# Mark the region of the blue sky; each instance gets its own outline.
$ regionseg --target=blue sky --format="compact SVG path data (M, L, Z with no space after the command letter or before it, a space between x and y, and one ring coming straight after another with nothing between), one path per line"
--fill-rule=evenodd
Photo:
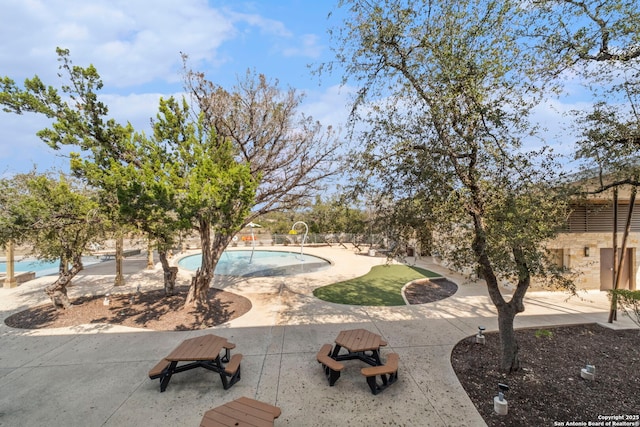
M342 17L333 0L257 0L253 1L185 0L2 0L0 19L0 37L4 41L0 51L0 75L8 76L21 84L25 78L37 75L47 84L59 86L56 47L69 48L74 65L95 65L105 84L101 97L110 109L110 114L120 122L131 122L137 130L148 130L149 118L155 116L160 96L180 95L182 89L180 52L189 55L191 68L205 73L212 82L229 87L250 68L280 82L282 88L293 87L307 95L300 110L324 124L340 128L347 118L350 88L340 87L339 72L321 79L311 73L309 68L333 59L327 29L340 24ZM41 173L52 168L68 170L68 159L47 147L34 133L50 124L46 119L30 114L20 116L0 111L0 176L29 171L35 166ZM536 109L534 118L550 129L542 136L559 152L571 153L573 140L562 128L562 113L578 106L565 99L552 101ZM531 140L532 149L541 143Z
M129 120L138 130L144 130L157 111L158 97L180 94L182 89L180 52L186 53L194 70L205 72L208 79L229 88L250 68L280 82L282 88L293 87L306 94L302 111L326 125L341 126L347 112L348 90L339 88L339 75L321 79L311 74L309 66L331 59L327 28L338 23L336 15L327 16L336 9L334 1L278 0L238 1L198 0L4 0L0 18L0 37L4 42L0 51L1 75L10 77L20 84L27 78L37 75L48 85L59 85L56 47L69 48L73 63L80 66L95 65L104 82L102 98L110 108L110 114L123 123ZM44 144L34 133L48 125L47 120L32 114L17 115L0 111L0 175L30 171L35 164L40 172L53 168L68 169L68 160Z

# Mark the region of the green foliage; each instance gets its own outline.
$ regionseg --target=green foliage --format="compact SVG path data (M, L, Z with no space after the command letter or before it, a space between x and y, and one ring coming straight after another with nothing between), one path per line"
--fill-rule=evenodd
M619 64L632 62L640 57L640 34L636 25L640 18L640 7L636 1L618 0L603 1L597 0L580 1L574 0L542 0L536 2L529 11L522 35L534 40L536 59L544 66L538 70L555 79L559 73L568 68L573 73L577 73L586 81L601 81L610 79L612 70L605 64L615 62Z
M159 162L151 162L155 166L152 173L148 175L151 180L150 184L159 186L158 182L162 179L167 183L162 188L163 192L175 191L174 200L175 210L180 218L189 219L193 226L201 226L204 220L216 233L227 236L231 236L241 229L255 201L255 195L259 180L254 179L248 164L237 161L235 148L228 139L218 137L213 129L207 130L203 124L203 116L200 115L197 122L189 122L189 108L184 100L181 105L174 98L160 101L160 110L154 125L154 137L156 146L167 147L164 154L167 158Z
M82 186L73 180L60 176L57 180L46 176L32 173L17 175L13 178L0 180L0 189L7 190L2 199L0 222L2 230L2 243L12 240L17 243L31 246L33 254L39 258L50 261L60 260L64 267L80 258L88 243L101 238L104 232L104 218L101 212L96 192Z
M337 59L346 69L345 80L360 87L354 106L353 121L365 121L360 147L350 155L356 190L366 194L396 225L392 228L400 238L410 233L408 218L415 217L433 231L435 249L457 269L480 273L500 316L504 369L517 369L517 350L512 324L515 315L524 310L523 299L533 276L547 277L551 270L542 243L555 236L565 217L566 201L558 189L560 164L548 149L528 150L523 148L527 138L536 134L537 128L527 120L530 112L543 95L544 81L534 77L538 65L531 50L526 49L520 30L534 7L522 8L522 2L473 0L456 1L344 0L339 4L351 13L333 34L338 43L336 50ZM515 292L508 302L499 291L499 283L505 280L515 284ZM404 212L392 209L394 205L401 206Z
M92 65L85 68L73 65L70 59L68 50L57 48L61 72L59 76L65 80L59 89L44 85L37 76L25 80L22 88L8 77L1 78L2 90L0 94L0 102L6 111L21 114L28 112L41 114L54 120L50 127L39 131L37 135L52 148L58 149L65 144L79 150L71 153L71 168L75 175L83 179L96 189L101 189L99 208L110 218L112 231L128 227L129 221L119 217L120 210L116 190L119 180L114 177L111 167L115 162L128 163L138 163L133 142L134 130L130 124L122 125L108 118L108 107L98 99L98 92L102 89L103 84L97 71Z
M316 233L362 233L365 229L366 220L363 211L353 208L338 196L335 195L324 201L319 195L307 211L302 212L302 220L308 223L311 232Z
M385 218L395 237L405 239L424 224L438 237L435 248L458 268L476 270L475 265L481 262L484 277L516 281L526 287L532 274L546 276L547 266L540 243L554 236L564 219L565 202L556 191L558 163L547 150L525 152L521 149L523 137L536 129L526 120L538 90L527 77L529 64L512 29L521 24L522 13L516 2L477 1L451 2L406 2L392 0L369 2L353 0L340 3L359 18L345 23L337 34L341 43L336 49L338 57L347 69L347 76L359 82L362 88L355 107L372 130L363 132L361 148L351 154L356 190L366 191L380 218Z
M27 174L20 174L13 177L0 179L0 244L4 246L10 241L20 245L28 237L25 231L29 231L28 220L23 218L30 216L27 212L23 212L24 208L21 205L23 199L29 195L29 181L36 177L35 172Z
M403 286L414 280L439 276L434 273L420 268L403 265L385 265L373 267L370 272L363 276L350 280L314 289L314 296L326 301L344 304L371 306L397 306L406 304L402 297L401 290Z
M366 213L355 205L337 195L333 195L324 201L320 196L316 197L314 202L303 209L271 212L254 219L262 226L261 231L268 231L274 234L287 234L295 221L304 221L309 227L309 232L322 234L339 233L351 233L360 234L366 231L368 223Z
M589 91L593 105L590 111L580 110L571 112L577 119L574 125L580 136L575 157L580 163L585 176L592 179L585 191L599 193L613 187L640 186L640 166L638 162L640 143L640 117L638 113L640 105L640 73L637 68L640 63L640 33L636 24L640 18L640 4L636 2L620 1L556 1L546 0L535 3L542 13L533 17L528 23L531 28L530 36L537 35L537 52L551 77L555 78L557 73L567 68L573 73L580 75L584 88Z
M549 330L545 329L538 329L537 331L536 329L534 336L538 339L543 338L547 338L549 339L553 337L553 332Z
M608 291L610 299L615 300L617 305L623 309L625 314L635 323L640 327L640 291L636 290L617 289Z
M291 228L292 225L300 218L302 218L304 214L296 211L280 211L282 212L275 211L259 216L254 221L262 226L261 231L264 232L269 232L273 234L287 234ZM276 243L282 243L281 241Z
M95 68L91 65L86 68L72 65L68 50L57 48L61 68L64 72L59 75L69 78L61 87L62 96L59 90L51 86L46 86L37 76L25 80L23 88L18 87L13 80L8 77L1 78L0 103L5 111L20 114L27 112L37 113L56 120L51 127L38 132L38 136L52 148L58 149L63 145L72 145L77 147L83 152L90 151L98 165L108 162L111 157L124 158L128 156L125 145L132 132L131 125L122 126L112 119L107 119L108 107L98 99L97 92L102 89L103 84Z
M545 36L540 45L542 54L550 70L555 71L565 66L580 77L584 86L591 94L593 105L591 111L574 111L577 120L574 126L581 136L575 156L580 162L584 179L581 196L599 194L599 198L613 196L614 203L618 204L618 194L620 190L630 193L626 226L619 242L616 233L612 245L621 255L618 262L613 266L614 288L620 279L623 258L626 250L637 191L640 184L640 116L638 112L640 105L640 34L637 23L640 18L640 3L624 1L571 1L562 2L544 1L538 4L545 12L536 24ZM609 321L613 321L616 310L616 298L612 298ZM617 229L617 217L612 224L612 231Z
M162 100L152 140L136 133L130 124L122 125L107 117L109 108L97 98L103 84L96 69L91 65L85 68L75 66L70 62L68 50L58 49L61 67L69 81L60 88L69 101L63 101L57 89L44 86L37 76L26 80L21 89L8 77L3 78L0 100L5 110L17 113L34 112L56 119L51 128L40 131L38 135L53 148L69 145L79 148L79 152L72 153L71 165L73 172L104 192L101 195L101 206L110 213L114 221L134 225L148 233L165 249L171 246L179 234L198 225L199 218L206 217L227 235L237 231L252 204L256 183L246 165L235 162L236 152L229 141L217 138L215 131L205 132L201 116L195 124L191 120L186 103L180 104L173 99Z

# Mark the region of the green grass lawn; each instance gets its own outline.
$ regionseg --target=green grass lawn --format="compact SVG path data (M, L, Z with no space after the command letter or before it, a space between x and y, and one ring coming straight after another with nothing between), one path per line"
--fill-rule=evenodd
M417 279L439 277L440 275L424 269L402 265L383 265L373 267L370 272L363 276L350 280L329 285L315 289L313 293L316 297L329 302L354 305L379 306L390 306L405 305L401 292L402 287L409 282Z

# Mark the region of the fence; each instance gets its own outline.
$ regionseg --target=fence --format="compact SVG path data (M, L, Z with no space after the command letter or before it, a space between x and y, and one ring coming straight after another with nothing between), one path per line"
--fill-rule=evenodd
M384 247L386 239L382 235L372 234L365 235L361 234L341 233L309 233L304 242L305 245L326 245L331 246L350 245L358 247L361 246ZM285 234L255 233L253 239L257 245L300 245L304 237L304 233L294 234ZM243 233L238 235L234 242L238 246L242 245L247 246L252 246L253 242L250 234Z

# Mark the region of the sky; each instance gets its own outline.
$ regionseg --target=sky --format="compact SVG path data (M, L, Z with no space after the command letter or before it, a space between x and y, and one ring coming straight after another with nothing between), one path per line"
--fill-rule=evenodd
M292 87L306 95L300 110L327 126L344 127L349 109L349 88L340 86L341 75L337 73L319 78L310 70L333 58L327 29L340 24L343 16L333 0L79 0L2 0L0 19L0 76L8 76L18 83L37 74L46 85L60 86L56 47L69 49L73 64L85 67L93 63L103 80L105 88L100 92L101 100L109 106L110 115L121 123L131 122L137 131L148 131L150 118L156 115L159 98L182 94L182 53L189 55L189 65L193 70L204 72L208 80L229 88L249 69L278 80L282 89ZM36 167L39 173L54 169L68 171L67 149L60 152L52 150L35 135L51 123L45 118L31 114L18 115L0 111L0 177L29 171ZM561 114L576 107L566 100L555 100L537 108L533 116L549 129L542 136L561 153L572 153L573 139L563 128Z
M348 112L348 90L339 87L340 75L319 77L311 73L311 69L332 58L327 29L338 23L335 2L328 0L257 0L253 1L183 0L2 0L0 19L0 39L4 40L0 50L0 75L9 77L19 84L37 74L46 85L60 86L56 47L69 49L72 63L84 67L94 64L104 83L100 98L108 105L110 114L121 123L131 122L137 130L147 130L149 119L157 113L158 98L182 94L182 53L188 54L190 68L205 73L208 80L230 89L249 68L279 82L281 89L292 87L306 95L300 110L326 125L341 127ZM47 119L33 114L18 115L0 111L0 177L30 171L36 166L39 173L53 169L69 170L65 153L52 150L35 135L50 123Z

